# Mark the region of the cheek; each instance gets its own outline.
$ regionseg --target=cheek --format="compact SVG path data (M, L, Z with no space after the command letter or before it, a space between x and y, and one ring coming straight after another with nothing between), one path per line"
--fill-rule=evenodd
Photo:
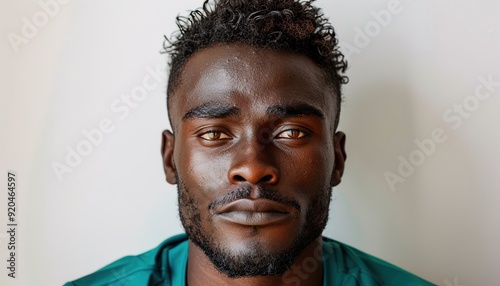
M282 169L282 177L299 178L309 184L313 183L314 184L326 182L329 178L332 172L334 159L332 154L334 152L329 152L325 146L311 146L302 150L294 150L285 156L280 157Z
M224 186L227 180L227 174L228 162L227 157L219 154L213 154L207 149L185 147L189 148L181 148L178 158L184 158L179 164L177 171L179 176L190 189L195 189L200 193L208 193L220 191L221 186Z
M326 152L320 151L326 149L323 145L321 149L318 145L317 148L309 148L306 150L296 150L288 156L282 156L280 160L281 162L281 176L283 188L295 190L296 192L295 196L299 199L304 207L310 204L310 202L319 196L322 196L325 189L329 188L330 184L334 161L331 154L329 157Z

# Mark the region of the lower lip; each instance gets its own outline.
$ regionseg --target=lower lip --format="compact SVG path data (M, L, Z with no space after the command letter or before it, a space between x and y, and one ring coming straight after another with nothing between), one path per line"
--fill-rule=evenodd
M261 226L274 224L283 223L290 219L291 217L288 213L272 212L261 212L239 211L231 211L233 212L224 213L217 215L222 219L232 223L248 226Z

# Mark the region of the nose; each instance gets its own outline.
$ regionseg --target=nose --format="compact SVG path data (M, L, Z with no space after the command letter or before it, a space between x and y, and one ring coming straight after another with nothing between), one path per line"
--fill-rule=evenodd
M236 184L246 182L253 184L266 184L271 185L279 183L279 171L273 158L272 151L273 146L261 143L257 140L252 140L254 141L245 143L244 146L237 146L239 152L236 152L231 166L228 172L228 178L231 184Z

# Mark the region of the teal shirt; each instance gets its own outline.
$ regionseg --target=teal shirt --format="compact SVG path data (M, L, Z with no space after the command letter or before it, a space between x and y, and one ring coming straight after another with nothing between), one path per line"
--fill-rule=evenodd
M68 282L63 286L144 286L148 285L163 286L185 286L188 252L188 240L186 234L179 234L168 239L155 248L137 256L128 256L116 261L93 273L72 282ZM318 259L313 258L304 261L302 266L292 269L301 277L305 277L309 271L322 264L319 260L323 260L323 286L422 286L435 285L393 265L337 241L323 237L322 257ZM285 274L282 279L298 286L305 285L298 277L289 277Z

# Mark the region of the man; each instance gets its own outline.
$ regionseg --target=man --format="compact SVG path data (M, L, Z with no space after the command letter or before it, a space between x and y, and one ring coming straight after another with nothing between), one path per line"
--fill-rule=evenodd
M172 55L167 101L172 131L163 132L162 154L167 182L178 185L180 217L186 233L168 239L155 249L135 257L125 257L88 276L67 284L72 285L305 285L311 286L330 285L433 285L405 271L346 245L321 236L327 222L332 188L340 183L346 158L344 133L337 131L341 99L341 85L348 82L344 74L347 65L338 49L334 30L311 2L290 0L268 1L219 0L213 6L206 2L202 9L192 12L188 18L178 18L180 33L165 49Z

